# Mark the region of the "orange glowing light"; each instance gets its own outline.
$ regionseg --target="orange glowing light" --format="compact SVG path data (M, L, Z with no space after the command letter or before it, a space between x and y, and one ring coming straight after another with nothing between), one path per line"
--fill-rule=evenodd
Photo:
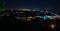
M56 26L52 24L51 27L52 28L54 28Z
M49 28L54 29L55 29L56 25L57 24L51 24L50 23Z

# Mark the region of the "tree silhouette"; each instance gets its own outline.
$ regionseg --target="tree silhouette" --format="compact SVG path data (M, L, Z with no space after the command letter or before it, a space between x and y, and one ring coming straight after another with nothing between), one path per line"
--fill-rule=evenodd
M2 10L6 8L5 1L4 0L0 0L0 12L2 12L5 10Z

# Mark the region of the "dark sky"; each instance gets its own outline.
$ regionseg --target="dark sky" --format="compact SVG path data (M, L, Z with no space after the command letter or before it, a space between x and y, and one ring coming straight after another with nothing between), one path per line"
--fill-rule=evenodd
M6 8L60 8L60 1L58 0L6 0Z

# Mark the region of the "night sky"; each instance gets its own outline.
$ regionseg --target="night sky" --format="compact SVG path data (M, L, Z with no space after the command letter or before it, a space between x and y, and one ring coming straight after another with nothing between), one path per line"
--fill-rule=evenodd
M5 0L6 4L6 8L60 8L60 1L58 0Z

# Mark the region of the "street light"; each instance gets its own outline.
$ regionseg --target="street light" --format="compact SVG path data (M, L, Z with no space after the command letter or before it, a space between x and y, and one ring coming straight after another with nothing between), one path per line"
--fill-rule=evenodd
M50 24L49 27L51 29L55 29L56 25L57 24Z

